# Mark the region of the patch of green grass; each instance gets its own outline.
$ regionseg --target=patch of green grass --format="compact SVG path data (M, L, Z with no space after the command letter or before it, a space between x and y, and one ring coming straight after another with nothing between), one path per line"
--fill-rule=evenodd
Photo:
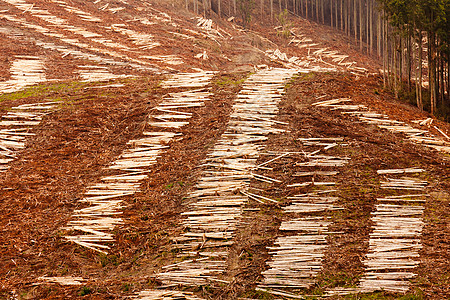
M111 264L115 266L117 266L119 265L121 261L119 257L116 255L111 255L99 254L99 258L101 266L104 267Z
M16 92L0 95L0 102L18 100L30 97L47 96L57 93L62 93L75 92L80 90L88 85L88 83L81 82L77 81L71 81L73 82L68 82L48 84L43 84L32 86ZM64 99L59 97L52 99L56 101Z
M271 294L267 292L258 290L250 290L252 291L248 291L242 295L240 296L243 298L257 299L266 300L270 300L274 299L274 296Z
M184 182L180 181L176 182L170 183L169 184L165 186L165 188L166 190L171 189L177 186L182 187L184 186Z
M81 288L79 292L79 296L84 296L92 293L92 292L91 288L90 288L86 286L85 286Z
M166 191L167 189L171 189L174 185L176 183L169 183L169 184L165 186Z
M221 86L232 86L232 85L236 86L241 85L244 81L245 83L246 78L243 78L238 80L234 80L231 78L227 76L224 76L215 82L216 85Z
M127 283L123 283L125 284L122 284L122 289L125 293L126 292L130 291L132 287L131 284Z
M320 283L321 281L321 286L326 286L327 288L342 287L355 287L354 282L356 282L355 277L354 275L343 272L338 272L340 273L334 274L325 275L321 278Z
M310 81L314 79L315 79L316 75L315 73L311 72L307 73L302 73L298 78L299 81Z

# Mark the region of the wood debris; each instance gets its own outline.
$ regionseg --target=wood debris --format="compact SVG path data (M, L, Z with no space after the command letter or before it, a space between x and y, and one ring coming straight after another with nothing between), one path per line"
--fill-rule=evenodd
M200 89L170 94L158 105L148 117L147 128L167 128L168 131L143 131L144 138L129 141L130 148L124 151L108 168L117 172L118 174L101 178L101 182L88 188L82 201L89 205L84 208L75 210L72 219L64 228L74 235L65 235L66 239L84 247L106 254L110 243L114 241L112 231L114 227L122 223L122 219L118 217L121 213L123 197L135 194L140 191L140 181L147 178L146 170L155 164L171 140L180 134L169 130L173 128L177 129L190 123L189 122L167 121L183 116L183 120L191 118L191 114L182 110L186 108L200 106L210 98L209 91L204 89L211 79L214 73L187 74L183 73L172 77L162 84L163 86L192 88L196 87Z
M10 168L9 163L13 161L17 156L17 152L26 148L27 137L33 136L35 134L31 132L33 127L39 125L43 117L57 108L56 102L45 102L41 103L25 104L14 107L6 114L0 117L0 173Z
M132 297L132 299L149 300L203 300L203 298L199 298L194 294L190 292L171 291L165 290L147 290L139 293L139 295L135 297Z
M279 230L286 232L286 236L277 237L274 246L268 248L272 257L268 264L269 268L261 274L265 277L257 287L272 294L292 298L303 298L302 296L292 293L291 290L309 288L316 283L316 277L322 269L322 261L328 247L327 236L332 233L327 230L331 223L326 215L330 211L343 209L336 204L338 198L330 195L337 190L326 189L327 186L334 186L336 182L312 180L288 185L288 187L315 189L319 189L318 191L290 197L292 203L282 209L287 213L302 214L303 217L296 217L281 223ZM318 153L331 149L330 145L337 146L336 142L342 142L344 138L321 137L317 138L300 138L305 147L311 147L311 152L302 154L311 161L304 163L296 163L296 165L308 169L308 171L297 173L295 177L302 177L329 176L336 176L340 171L334 170L324 171L316 168L329 167L334 168L341 167L348 163L348 158L335 157L327 155L318 155ZM325 186L325 190L320 189Z
M81 277L64 276L60 277L50 277L45 276L37 278L40 282L36 283L37 285L42 284L42 282L49 283L64 285L82 285L86 280Z
M185 218L182 222L187 231L181 236L175 239L182 256L188 256L196 249L201 249L203 258L198 260L194 258L185 262L164 268L164 272L157 274L157 278L165 284L202 285L212 282L227 282L219 279L226 268L227 246L231 245L234 235L242 214L244 204L251 198L261 201L275 201L269 198L247 192L251 177L263 179L273 182L277 180L254 173L257 168L256 161L264 147L264 142L267 134L283 132L273 121L278 111L278 103L281 99L281 94L286 81L294 75L295 71L283 69L271 69L257 72L249 77L235 101L227 128L208 155L201 176L196 185L196 189L189 194L188 211L183 214ZM216 252L224 252L219 257Z
M425 207L416 203L425 202L424 195L420 194L412 194L408 195L395 195L379 199L373 212L371 220L375 224L370 234L369 251L363 262L366 268L358 288L360 292L372 292L378 290L400 293L406 293L411 286L409 280L418 275L414 271L419 264L419 251L422 247L421 242L421 236L424 224L422 217ZM398 179L393 179L381 186L394 192L399 189L423 190L428 183L415 179L404 180ZM402 174L402 172L386 172L386 170L379 170L378 174ZM414 174L425 171L410 168L401 170L412 170Z
M16 59L12 63L10 71L11 75L11 79L6 81L0 82L0 93L10 93L15 92L21 90L26 87L42 82L46 81L45 70L43 61L39 57L25 56L16 56Z
M401 121L392 120L386 115L371 111L364 105L341 104L344 103L350 103L352 100L348 98L341 98L339 99L335 99L317 102L312 104L313 106L329 108L333 110L342 110L341 114L348 114L356 116L361 121L371 125L375 125L380 128L388 130L395 133L400 133L406 135L407 138L413 142L418 143L441 152L450 153L450 142L435 136L430 133L429 131L413 127ZM446 134L437 128L438 131L446 137ZM414 123L422 123L421 121ZM423 122L428 122L426 119Z
M0 17L14 23L48 37L59 39L57 44L32 37L16 36L16 38L32 42L45 49L52 50L62 53L64 57L68 55L85 60L89 60L106 65L111 65L130 66L138 70L149 70L158 71L150 62L134 58L126 54L120 52L134 50L127 46L104 37L98 33L90 31L83 27L71 25L69 21L63 18L54 15L46 9L42 9L35 5L31 8L29 3L24 0L6 0L6 2L42 21L40 25L30 22L26 19L19 16L15 16L5 13L0 13ZM140 41L145 40L141 47L150 47L145 39L148 39L146 33L135 33L134 41ZM84 42L83 39L87 39L97 44L93 45ZM153 43L151 47L158 46ZM127 35L131 32L127 30Z

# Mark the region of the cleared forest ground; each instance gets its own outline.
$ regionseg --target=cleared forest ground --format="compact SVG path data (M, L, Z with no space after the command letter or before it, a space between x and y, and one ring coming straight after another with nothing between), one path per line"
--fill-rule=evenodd
M20 81L19 67L24 60L34 68L30 76L38 81L54 79L65 81L43 83L20 91L0 95L0 114L3 119L24 105L52 102L52 106L26 131L25 145L15 152L3 150L11 159L0 179L0 299L122 299L130 297L145 299L263 299L318 298L327 295L333 299L450 299L449 224L450 154L417 143L400 130L426 131L437 139L430 142L446 146L450 125L436 120L421 125L413 121L426 120L429 116L408 105L397 102L392 95L384 90L373 60L357 53L343 37L326 28L298 19L294 24L296 35L293 42L280 37L275 30L255 27L253 32L222 21L220 30L203 29L196 20L181 17L183 11L169 11L167 7L140 3L115 3L117 11L99 4L40 2L35 6L7 0L1 13L1 77L6 89ZM122 196L108 220L118 225L110 232L85 225L84 229L99 236L113 236L113 240L103 244L106 254L69 242L66 237L81 233L66 226L90 206L82 200L99 191L94 188L118 173L110 168L135 149L133 143L163 133L172 136L159 144L155 161L143 168L136 192ZM367 292L361 282L370 277L367 268L377 240L375 231L396 221L389 213L412 226L404 229L411 249L399 269L413 265L413 279L396 282L407 294L384 291ZM170 73L181 71L202 74L202 70L218 71L202 87L190 86L190 81L170 88ZM47 24L38 7L69 20L71 25L89 30L108 40L101 43L70 29ZM208 226L208 218L231 223L229 232L198 232L195 226ZM217 191L204 198L195 198L209 183L208 172L226 177L216 182ZM207 206L203 202L223 197L222 187L231 180L240 185L225 191L232 203ZM21 145L10 134L15 127L6 122L1 124L1 138L12 145ZM141 49L130 36L138 32L151 33L152 39ZM186 276L182 285L173 276L184 267L203 273L198 276ZM185 296L145 298L145 291L160 293L180 290ZM103 20L89 23L81 20L89 15L72 12L75 6ZM391 189L389 182L409 187L424 184L416 191ZM283 73L279 89L275 80L262 80L266 71L271 78ZM205 96L200 103L185 102L195 94ZM332 105L316 105L326 100L343 99ZM36 23L52 30L35 33ZM64 278L72 279L71 285L54 283ZM385 268L382 276L396 276L392 270ZM387 230L395 233L403 228L398 226ZM204 51L209 59L194 56ZM382 170L398 170L392 176ZM48 48L51 43L67 48ZM377 117L364 117L364 111ZM113 27L120 21L127 25ZM178 57L169 56L175 49ZM203 207L199 213L192 207Z
M47 116L35 130L36 134L2 180L2 286L4 298L14 291L22 298L59 298L76 297L86 292L94 299L119 298L159 284L153 276L163 266L181 261L170 239L182 232L183 199L192 189L198 177L196 169L225 127L233 100L245 75L222 74L214 79L212 85L213 97L203 109L195 109L192 123L182 129L183 138L172 142L142 183L143 191L125 199L123 218L126 222L115 230L116 241L108 255L96 253L65 241L59 228L65 224L85 188L100 179L102 166L107 165L126 145L126 141L139 136L146 113L159 101L158 96L169 92L156 87L156 79L130 80L121 88L99 89L83 89L58 96L68 100L58 110ZM343 209L329 214L333 222L329 243L316 284L300 294L320 294L336 287L354 287L363 273L362 257L367 253L368 235L371 229L370 214L374 209L375 199L384 193L377 186L381 180L376 173L377 169L422 168L427 171L420 177L428 182L431 196L426 203L424 215L425 224L417 278L413 279L412 292L419 297L440 299L448 293L448 254L449 157L407 141L400 135L363 124L352 117L310 106L319 97L335 98L348 97L382 112L391 96L381 91L377 79L360 77L356 88L354 84L356 77L350 74L312 74L299 75L291 82L281 103L278 120L290 125L278 125L288 133L269 137L264 151L276 153L308 151L298 139L312 137L342 137L347 146L326 153L351 157L350 163L340 170L336 178L338 203ZM295 165L305 160L302 154L294 154L267 165L274 168L259 174L282 181L270 184L252 179L249 190L279 202L262 204L250 199L244 210L243 222L229 251L228 270L223 277L234 283L227 285L211 283L210 288L199 291L205 297L229 299L239 297L255 298L268 297L265 293L254 291L270 258L267 249L280 234L279 225L291 217L280 209L290 203L289 197L314 187L292 188L287 186L298 181L294 174L303 170ZM67 287L39 282L38 277L71 276L87 279L81 286ZM387 112L393 119L419 119L425 116L398 104L392 103ZM381 294L377 297L398 298L393 294ZM261 163L272 157L262 155ZM37 97L26 102L41 100Z

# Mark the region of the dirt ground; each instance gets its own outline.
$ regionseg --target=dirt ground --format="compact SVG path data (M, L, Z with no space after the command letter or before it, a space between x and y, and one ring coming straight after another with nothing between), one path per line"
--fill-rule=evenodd
M2 179L1 201L1 290L3 298L16 294L22 299L66 299L84 296L90 299L116 299L160 284L151 276L162 266L178 260L177 253L172 250L171 237L180 232L181 213L187 208L180 204L198 178L197 167L224 129L230 112L232 99L240 89L239 81L245 74L225 74L216 77L211 89L215 94L203 109L195 110L192 122L182 130L184 138L175 140L153 168L148 179L142 183L143 191L126 199L123 218L127 221L114 232L117 240L110 255L99 254L64 241L60 229L67 221L87 186L105 175L103 170L126 146L127 140L139 137L147 114L167 91L157 87L158 78L124 80L125 87L110 89L88 89L82 86L45 94L45 99L63 99L60 108L49 116L35 129L36 135ZM348 97L388 114L394 119L418 119L427 117L413 108L392 101L392 96L382 90L379 78L359 78L357 88L354 84L355 76L348 74L306 74L298 77L290 84L280 107L279 120L290 123L280 127L290 130L285 134L271 136L265 148L269 151L301 151L303 146L296 140L300 137L343 136L348 146L335 153L351 157L351 162L338 175L340 203L346 210L332 214L334 235L329 238L330 246L317 285L305 294L319 294L329 288L355 286L364 269L360 261L368 247L367 242L370 229L370 215L380 191L373 179L380 168L420 167L426 169L425 179L432 182L432 201L427 202L425 216L426 223L418 278L414 281L412 294L427 299L439 299L450 296L449 285L449 191L450 186L449 157L409 142L400 136L360 123L355 118L309 106L324 94L329 98ZM210 299L232 299L239 297L259 299L268 296L254 290L269 257L266 249L280 233L277 226L287 217L280 208L290 202L287 198L302 190L285 187L292 182L296 164L303 158L294 156L280 161L266 175L282 180L283 184L274 187L254 180L251 187L274 199L280 199L281 205L264 205L250 201L229 256L229 270L225 276L233 280L230 286L214 286L197 292ZM36 285L39 276L64 276L69 275L91 279L80 288L42 284ZM1 102L3 109L25 102L43 101L43 96ZM380 299L397 299L397 295L379 294Z
M213 96L201 109L192 109L193 116L189 124L181 129L183 136L170 142L169 147L153 166L148 178L141 182L142 191L125 199L123 213L124 224L114 230L116 240L109 255L100 254L67 242L61 229L69 220L73 211L82 207L79 202L88 186L108 174L105 169L127 146L128 141L142 136L147 115L168 93L179 90L159 88L158 84L166 75L122 67L110 67L113 73L139 76L109 83L123 83L124 87L108 88L94 88L108 83L86 83L71 80L83 61L68 57L64 61L59 53L41 50L32 43L16 43L0 32L0 80L10 79L8 69L14 55L43 55L48 58L46 69L47 78L63 80L56 83L47 83L12 94L0 95L0 115L17 105L52 100L61 104L34 129L35 135L0 179L0 299L122 299L145 289L162 286L153 276L164 266L180 260L174 249L171 238L182 232L183 199L192 189L200 173L199 166L217 139L225 131L234 98L241 88L242 81L257 64L280 66L279 62L271 61L261 53L277 45L281 50L300 57L307 54L307 49L296 48L276 33L272 26L254 25L250 32L221 20L220 25L233 33L233 39L219 45L204 37L196 36L195 41L181 40L174 44L170 25L154 26L153 34L163 46L152 54L174 53L183 57L187 63L176 67L155 63L158 68L167 68L167 72L188 71L194 68L220 70L210 85ZM396 101L391 93L384 91L380 75L358 76L347 73L312 73L298 76L289 83L280 107L279 120L288 123L279 127L287 130L285 134L271 135L266 145L266 151L284 151L301 152L305 148L297 139L301 137L342 136L348 146L332 150L330 154L349 156L352 160L338 174L339 204L344 210L324 213L334 221L328 249L316 286L300 293L314 296L336 287L355 287L363 273L362 259L367 251L371 227L370 214L374 209L376 197L382 194L376 174L377 169L416 167L426 169L423 178L431 183L424 218L426 225L422 236L421 263L408 296L384 293L346 296L342 299L450 299L450 156L409 142L402 136L360 122L355 118L311 106L317 99L350 98L394 119L407 122L426 119L430 116L407 104ZM282 212L282 207L289 204L288 197L300 193L302 189L287 188L299 170L296 164L304 158L300 155L291 155L273 164L273 170L262 174L281 180L283 184L273 185L252 181L251 188L281 203L264 205L249 201L228 258L228 268L224 277L231 281L231 285L212 284L192 291L207 299L273 299L277 298L255 290L270 257L267 250L280 234L279 225L292 216ZM379 66L375 59L361 54L345 37L326 28L298 19L292 25L307 35L314 35L323 46L345 53L371 73L376 73ZM80 286L64 286L42 283L37 279L42 276L79 276L88 280ZM148 10L170 11L177 22L187 28L195 29L195 21L187 17L181 17L183 12L156 5ZM99 12L107 24L136 13L130 0L128 7L116 17ZM192 56L206 49L212 58L201 62ZM72 5L95 11L92 2L73 1ZM449 135L450 125L436 120L433 124ZM116 42L120 37L106 29L103 34ZM60 13L53 4L43 1L49 10ZM438 137L443 135L432 127L425 127ZM134 24L135 29L148 30L146 26ZM10 23L0 18L0 25L8 27ZM260 162L266 161L268 156L261 154ZM99 30L96 26L87 24L93 30Z

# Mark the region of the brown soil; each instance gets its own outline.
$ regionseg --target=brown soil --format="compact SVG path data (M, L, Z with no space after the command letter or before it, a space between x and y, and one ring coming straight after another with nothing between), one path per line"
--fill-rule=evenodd
M65 82L48 84L10 95L0 95L0 115L16 105L52 100L62 101L59 109L48 115L34 131L36 135L0 179L0 299L18 298L23 299L120 299L142 290L160 285L153 276L161 267L179 259L172 249L171 237L181 232L181 213L187 209L181 204L198 178L198 166L225 128L233 99L240 89L240 80L249 74L236 72L253 70L252 64L280 65L263 57L260 50L273 49L275 44L291 55L304 56L307 50L295 48L273 31L273 26L254 26L251 32L236 28L222 20L219 24L233 34L234 39L220 45L202 36L196 36L195 41L174 39L169 25L154 26L151 32L163 46L157 50L151 50L151 55L171 53L182 56L187 63L175 69L186 72L195 68L227 70L216 76L211 86L213 97L203 108L194 111L190 124L182 129L182 138L173 140L170 147L152 168L149 179L142 182L143 191L126 199L123 212L124 224L115 230L116 241L109 256L99 254L64 241L61 229L68 221L73 211L81 206L79 201L87 187L106 174L104 168L126 148L127 141L141 136L147 115L169 90L156 87L162 76L120 67L110 67L116 74L147 75L136 79L118 80L126 85L121 88L85 89L97 84ZM311 74L299 76L291 83L281 104L279 120L290 123L285 134L271 136L266 145L266 150L301 152L305 148L296 138L318 136L343 136L348 146L329 152L351 157L351 162L338 175L340 203L346 210L326 213L332 218L334 235L330 236L330 246L317 285L304 294L319 294L330 288L354 286L364 270L360 260L367 251L370 228L370 212L374 210L375 198L381 193L375 170L382 168L420 167L427 170L423 178L431 183L432 196L426 205L421 264L410 294L422 299L450 299L450 239L449 195L450 185L449 156L406 141L402 136L360 123L355 118L309 106L320 97L326 99L348 97L394 119L409 122L430 117L411 106L397 102L382 86L382 79L376 76L362 77L344 74ZM266 247L272 245L279 233L279 224L291 216L282 213L281 207L289 202L286 198L303 190L287 188L298 169L294 164L303 158L294 156L277 161L265 175L280 179L283 183L276 186L253 181L251 187L274 199L280 200L281 205L263 205L250 201L229 256L227 277L233 282L228 286L216 285L195 289L198 294L210 299L234 299L238 298L271 299L269 295L254 290L269 257ZM85 62L50 51L44 51L29 43L20 44L0 33L0 80L7 80L10 75L8 71L13 55L44 55L48 58L46 73L49 79L72 79L74 70ZM318 37L323 45L350 55L357 63L375 73L379 65L374 60L359 53L343 36L328 29L299 19L292 24L307 35ZM83 286L67 287L48 284L36 285L40 276L69 276L82 276L88 280ZM195 21L183 16L186 12L157 4L146 11L170 11L184 28L195 29ZM106 24L113 24L122 18L147 15L145 9L139 14L134 8L134 1L128 1L130 5L116 17L99 11ZM72 1L74 6L84 7L86 11L98 11L90 1ZM197 60L192 56L207 49L211 59L206 61ZM400 299L400 295L380 293L377 299ZM450 125L436 120L434 124L448 134ZM53 2L41 1L40 5L59 13ZM120 41L119 35L106 30L102 34L115 41ZM160 68L173 72L175 67L158 63ZM151 30L136 23L134 29ZM427 128L438 136L443 136L433 128ZM1 18L0 25L12 26ZM260 162L267 160L267 156L261 155ZM70 13L61 13L67 18L71 18Z

